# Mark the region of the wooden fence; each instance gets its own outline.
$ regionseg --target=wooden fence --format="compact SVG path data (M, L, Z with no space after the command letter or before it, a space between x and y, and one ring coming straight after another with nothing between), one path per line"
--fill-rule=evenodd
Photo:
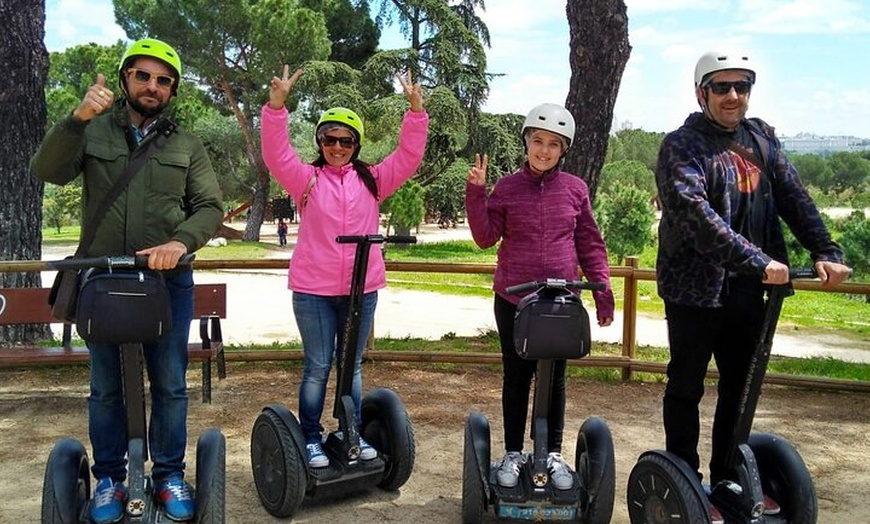
M666 373L666 363L637 360L635 356L637 328L638 281L655 281L655 270L639 268L637 258L629 258L626 266L610 266L611 277L624 279L622 352L621 356L591 356L570 363L578 366L620 368L623 380L630 380L635 372ZM369 351L368 357L375 360L421 362L472 363L500 363L500 355L483 353L456 353L444 352L434 353L381 351ZM846 380L772 373L767 373L765 383L833 390L870 392L870 381ZM493 274L495 264L446 263L389 261L385 262L387 271L438 273ZM240 260L196 260L193 267L198 270L241 270L286 269L289 259L244 259ZM823 288L818 281L800 280L794 282L795 289L819 292L829 292L870 295L870 284L849 282L830 288ZM232 351L227 353L228 361L300 359L300 352L280 351ZM44 261L13 261L0 263L0 272L26 272L50 270ZM717 377L716 371L711 371L709 377Z

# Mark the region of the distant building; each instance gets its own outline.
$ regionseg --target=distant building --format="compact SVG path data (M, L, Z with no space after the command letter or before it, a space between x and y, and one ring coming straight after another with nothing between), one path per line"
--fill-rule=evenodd
M843 151L848 152L857 152L870 150L870 139L866 139L849 136L819 136L806 133L802 133L792 137L779 137L784 149L788 152L792 152L802 154L814 154L825 155L830 153Z

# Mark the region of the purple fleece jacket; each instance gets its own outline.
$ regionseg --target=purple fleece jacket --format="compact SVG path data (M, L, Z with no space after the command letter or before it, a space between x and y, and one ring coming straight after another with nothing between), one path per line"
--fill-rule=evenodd
M515 305L521 300L521 295L507 295L506 287L531 281L549 278L578 279L578 264L589 282L606 282L607 290L593 293L598 318L612 318L614 314L614 299L610 284L606 247L592 213L587 184L580 178L556 169L540 177L533 175L526 162L521 170L498 180L487 200L485 186L466 183L466 206L468 222L475 242L481 248L491 247L501 240L493 285L494 292Z

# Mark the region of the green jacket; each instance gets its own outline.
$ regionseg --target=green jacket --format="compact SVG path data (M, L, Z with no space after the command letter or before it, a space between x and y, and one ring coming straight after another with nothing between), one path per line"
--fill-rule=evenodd
M182 242L190 254L199 249L214 235L221 223L223 215L222 195L214 171L202 142L191 134L177 127L134 177L108 210L87 253L91 256L129 254L174 240ZM135 147L133 139L128 140L129 116L124 104L116 104L111 112L99 116L86 123L78 122L69 115L50 129L31 161L31 172L42 181L64 185L83 174L83 225L88 224L107 193L122 174L132 151L144 147L159 134L152 132Z

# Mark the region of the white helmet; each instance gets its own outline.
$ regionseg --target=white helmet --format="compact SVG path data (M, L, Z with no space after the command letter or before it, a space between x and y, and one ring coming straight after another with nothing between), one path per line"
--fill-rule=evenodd
M750 83L754 84L756 75L755 71L749 58L745 54L714 51L710 51L701 56L696 65L694 76L695 86L700 86L703 80L711 74L717 72L725 70L742 70L748 72Z
M567 139L567 145L569 148L574 138L575 130L575 122L573 117L569 111L560 105L549 103L544 103L533 108L526 117L521 132L521 136L525 137L526 130L532 128L546 130L561 136Z

